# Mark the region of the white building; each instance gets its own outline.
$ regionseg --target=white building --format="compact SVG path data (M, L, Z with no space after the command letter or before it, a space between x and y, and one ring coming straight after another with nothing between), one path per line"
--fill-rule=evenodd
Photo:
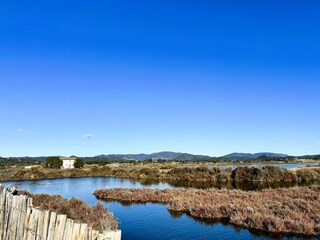
M74 168L74 164L76 160L76 157L60 157L60 158L63 162L62 168L65 169L72 169Z

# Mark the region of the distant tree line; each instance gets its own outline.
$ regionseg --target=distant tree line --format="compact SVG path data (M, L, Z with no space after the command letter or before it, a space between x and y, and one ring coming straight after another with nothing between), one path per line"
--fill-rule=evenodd
M21 158L12 157L8 158L0 157L0 168L4 168L10 166L22 166L31 165L35 165L40 163L39 160L32 158L27 157Z
M292 156L284 157L269 157L264 155L257 158L238 158L216 157L207 157L203 159L186 160L170 159L148 159L139 161L139 160L112 159L108 158L86 157L77 160L75 165L77 169L78 168L83 167L84 164L90 164L103 165L115 163L130 163L135 164L157 162L161 163L170 162L174 162L189 163L187 162L196 163L201 163L205 162L214 163L237 163L241 162L243 163L266 162L291 162L300 159L320 160L320 155L309 155L296 157ZM49 167L49 165L53 168L60 168L62 165L62 161L58 161L57 157L10 157L8 158L0 157L0 168L4 168L10 166L21 166L36 165L44 163L45 167Z

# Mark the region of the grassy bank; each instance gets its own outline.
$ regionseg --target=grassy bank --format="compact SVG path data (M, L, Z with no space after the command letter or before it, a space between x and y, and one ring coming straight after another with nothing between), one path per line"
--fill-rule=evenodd
M90 166L80 169L49 169L41 167L37 167L29 169L7 169L7 174L0 174L0 181L21 180L34 180L56 178L96 177L115 177L137 179L165 181L200 182L225 183L230 183L234 182L239 183L262 182L270 183L275 182L302 183L320 181L320 168L306 168L294 170L289 170L271 166L267 166L262 168L255 168L239 167L232 171L231 167L224 170L216 166L210 168L206 165L202 164L184 164L180 163L158 164L153 163L147 164L134 164L124 163L122 164L113 164L101 166L98 165Z
M320 237L320 187L311 187L309 188L294 188L288 189L266 190L255 192L234 191L211 189L206 190L192 189L170 189L166 190L150 189L115 189L97 190L94 194L97 198L107 200L114 200L136 202L155 202L167 204L169 210L174 211L184 212L194 217L210 219L223 219L232 224L246 228L251 229L259 230L272 233L291 234Z
M18 191L18 194L27 196L33 199L33 206L37 207L43 210L49 210L55 212L59 214L65 214L69 218L74 220L80 223L87 223L89 227L92 227L93 229L101 231L106 230L118 230L118 222L111 213L100 204L98 204L95 206L89 206L84 202L78 199L74 198L68 200L58 195L36 194L32 194L28 192L24 191Z

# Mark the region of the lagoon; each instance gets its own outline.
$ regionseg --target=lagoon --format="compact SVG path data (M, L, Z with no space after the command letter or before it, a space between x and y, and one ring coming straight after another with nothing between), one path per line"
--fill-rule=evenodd
M116 202L109 202L99 201L106 206L119 220L123 236L122 240L192 240L197 239L201 240L220 239L228 240L235 239L271 239L272 236L239 228L218 222L201 221L190 217L185 214L173 213L168 211L165 205L149 203L145 204L123 204ZM87 178L71 178L29 181L19 181L3 182L4 185L16 185L20 189L24 189L36 194L44 193L53 195L58 194L68 199L75 197L80 199L91 205L96 204L98 201L92 193L97 189L106 188L139 188L144 187L166 189L175 187L167 183L150 183L146 186L140 182L135 180L106 177L89 177ZM283 239L300 239L296 237L283 237ZM280 236L276 236L278 240Z

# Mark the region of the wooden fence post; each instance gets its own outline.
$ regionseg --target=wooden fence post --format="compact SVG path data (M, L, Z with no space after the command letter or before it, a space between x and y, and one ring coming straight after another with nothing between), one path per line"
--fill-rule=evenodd
M121 236L121 231L106 231L100 235L98 231L94 230L85 223L75 223L73 219L68 219L66 215L58 214L46 210L42 210L32 207L32 199L22 195L15 196L0 185L0 240L120 240Z

